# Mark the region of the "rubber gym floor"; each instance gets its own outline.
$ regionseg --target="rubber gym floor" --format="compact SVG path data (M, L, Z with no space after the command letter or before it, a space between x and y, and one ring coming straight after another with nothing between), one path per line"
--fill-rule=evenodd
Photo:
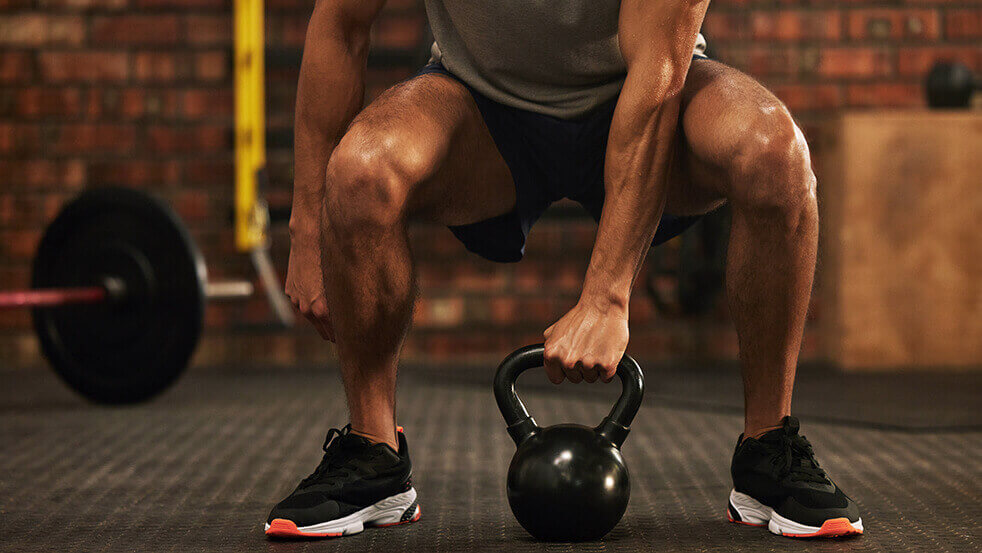
M212 552L403 551L981 551L982 535L978 521L982 491L982 374L843 375L805 367L800 372L795 409L824 466L861 507L867 534L843 541L796 541L725 521L724 505L730 488L728 464L741 424L740 380L735 367L646 367L648 392L623 450L632 475L632 499L623 520L601 543L544 544L533 541L512 518L504 493L505 472L513 449L489 391L493 368L403 368L399 388L400 423L406 427L422 509L420 522L326 541L268 542L261 529L269 508L316 466L327 428L345 423L345 409L335 371L321 368L194 368L172 389L152 402L127 408L97 407L73 396L48 370L0 369L0 442L0 551ZM600 421L618 392L618 384L553 388L533 372L520 379L519 392L540 424Z

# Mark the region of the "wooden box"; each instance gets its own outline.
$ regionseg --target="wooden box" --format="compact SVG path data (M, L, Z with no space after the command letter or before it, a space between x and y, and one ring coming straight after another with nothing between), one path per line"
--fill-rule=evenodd
M982 370L982 112L846 112L819 125L815 143L821 222L818 285L822 349L829 360L845 369L877 369L881 370L970 368Z

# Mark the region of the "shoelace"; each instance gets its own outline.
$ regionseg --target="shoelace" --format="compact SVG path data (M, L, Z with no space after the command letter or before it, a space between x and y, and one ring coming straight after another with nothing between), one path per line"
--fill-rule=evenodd
M349 424L340 429L336 428L331 428L326 435L325 441L322 447L324 455L320 463L312 474L301 481L300 487L323 478L332 470L346 467L351 460L349 455L345 455L342 445L345 437L350 433L351 425Z
M790 432L783 432L780 441L781 454L775 457L774 463L779 469L780 477L789 476L792 481L823 483L828 483L827 475L816 460L812 446L805 436Z

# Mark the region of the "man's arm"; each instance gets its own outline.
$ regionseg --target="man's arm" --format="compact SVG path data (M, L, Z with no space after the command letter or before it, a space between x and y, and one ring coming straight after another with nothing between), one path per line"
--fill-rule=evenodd
M306 216L319 214L323 195L325 170L330 155L350 121L362 107L370 27L385 0L318 0L308 24L297 90L295 114L295 171L293 215L290 228L312 225L317 221L305 221Z
M324 293L320 259L320 244L322 228L322 205L324 196L326 169L330 155L350 122L362 107L370 28L385 0L318 0L309 21L299 77L295 114L295 155L293 204L290 222L291 248L286 290L295 306L311 321L325 339L333 339Z
M595 246L585 281L584 295L626 307L634 280L649 248L665 205L667 182L677 128L681 93L689 67L696 38L708 5L708 0L628 0L621 5L619 36L621 50L628 67L627 77L613 116L605 164L605 182L606 198Z
M595 244L578 304L562 319L546 331L546 368L552 382L560 383L565 375L575 382L584 377L590 382L598 376L611 379L628 343L627 312L633 283L651 243L666 202L667 181L678 121L680 98L697 36L710 0L623 0L619 18L619 43L627 68L627 76L614 112L605 161L605 200Z

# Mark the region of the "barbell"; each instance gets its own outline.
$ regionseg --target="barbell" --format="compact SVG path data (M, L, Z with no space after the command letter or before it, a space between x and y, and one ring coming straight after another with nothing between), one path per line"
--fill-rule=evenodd
M205 300L249 297L254 290L250 281L208 282L205 261L176 213L164 201L132 189L100 188L87 191L65 205L42 235L32 269L32 289L0 292L0 309L31 308L41 350L59 376L72 388L95 402L114 404L141 402L161 392L181 375L196 347L202 331Z

